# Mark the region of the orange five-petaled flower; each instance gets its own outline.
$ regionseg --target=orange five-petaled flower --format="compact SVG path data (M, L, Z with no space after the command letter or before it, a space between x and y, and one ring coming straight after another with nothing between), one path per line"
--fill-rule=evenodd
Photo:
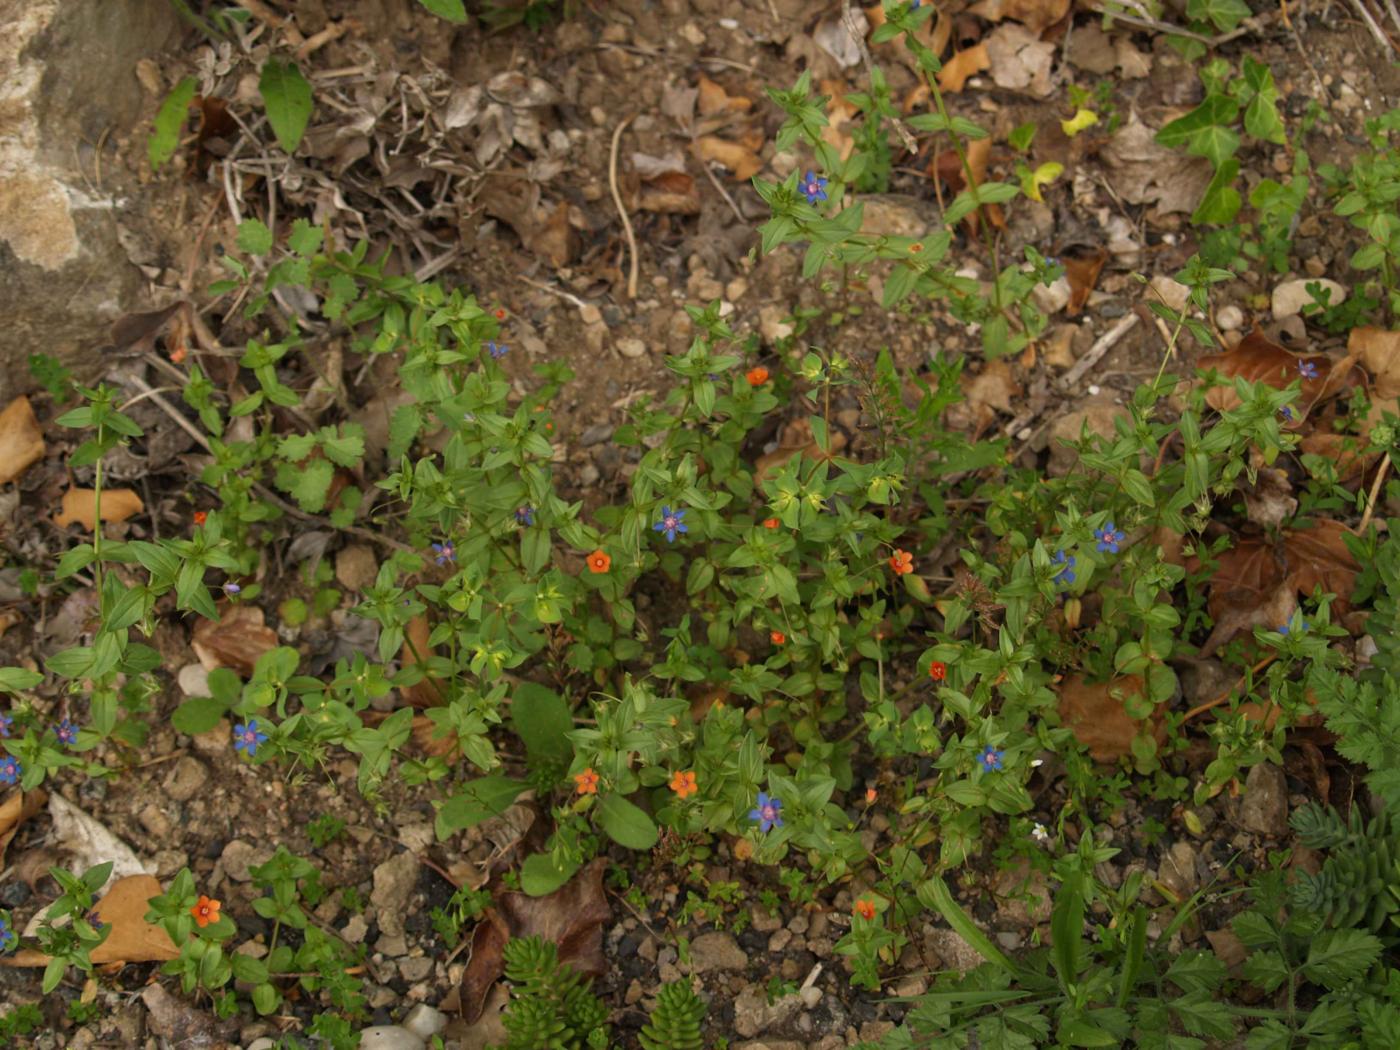
M202 928L219 921L220 901L201 895L191 910L197 925Z
M574 776L579 794L597 794L599 775L590 767Z
M785 634L780 631L774 630L770 632L770 639L773 645L782 645L786 642Z
M679 798L683 799L697 792L696 774L692 771L678 771L673 776L669 785Z
M867 804L872 804L876 802L878 797L878 792L876 788L872 787L868 787L866 791L865 798Z
M863 898L856 901L854 907L854 913L867 920L874 919L876 912L876 907L873 901Z
M896 575L903 575L913 572L913 557L911 553L897 548L889 561L891 568Z
M207 517L207 512L203 511L196 511L193 515L193 521L196 526L202 526L206 523Z
M609 555L600 549L589 555L586 560L589 570L595 574L601 574L606 573L610 570L611 559Z
M749 384L754 387L758 387L768 382L770 375L769 370L765 367L759 366L752 369L746 373L746 378Z
M772 530L779 528L780 524L781 524L779 519L775 517L771 517L764 520L762 524L764 528Z
M933 661L929 667L929 674L931 678L936 681L943 681L946 677L946 664L940 661Z

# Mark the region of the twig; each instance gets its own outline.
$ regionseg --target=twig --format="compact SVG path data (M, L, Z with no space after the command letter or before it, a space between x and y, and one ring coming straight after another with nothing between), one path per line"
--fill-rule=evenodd
M1391 457L1387 451L1381 463L1368 495L1367 502L1364 513L1357 530L1361 534L1365 533L1371 521L1380 491L1391 466Z
M1216 47L1253 31L1253 25L1245 24L1229 32L1215 36L1203 34L1145 15L1132 15L1120 10L1106 10L1101 5L1091 4L1087 9L1101 16L1117 20L1141 27L1195 40L1212 47Z
M747 222L736 203L713 172L708 163L701 165L712 184L726 202L741 223Z
M1379 42L1387 54L1394 54L1395 46L1375 19L1363 0L1352 0L1352 5L1366 24L1373 37Z
M620 140L623 132L637 114L633 114L623 119L614 130L611 142L608 174L611 193L621 218L627 242L630 262L627 289L628 299L635 299L637 294L639 263L636 241L630 218L622 200L617 179L617 165Z
M1215 698L1189 710L1183 717L1182 724L1191 721L1196 717L1228 701L1238 688L1244 684L1247 678L1256 674L1265 668L1276 659L1277 654L1271 653L1255 664L1249 671L1246 676L1242 676L1236 684Z
M313 53L320 48L344 35L346 28L343 21L330 22L324 29L308 38L295 53L299 62L303 62Z
M1067 390L1101 359L1108 351L1139 323L1139 316L1130 310L1118 323L1095 342L1090 349L1060 380L1058 384L1063 390Z
M540 290L564 300L582 309L591 305L579 297L569 292L558 289L550 285L535 280L520 273L518 279Z
M850 0L842 0L842 18L847 31L856 43L861 54L868 75L874 84L874 63L863 33L858 28ZM888 117L907 152L911 154L917 153L917 144L913 135L898 117Z

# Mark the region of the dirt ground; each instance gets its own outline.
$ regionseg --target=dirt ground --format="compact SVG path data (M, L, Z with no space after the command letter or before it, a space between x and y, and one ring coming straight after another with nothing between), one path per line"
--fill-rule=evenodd
M1107 263L1084 310L1072 318L1048 291L1053 329L1035 351L992 365L981 358L978 337L937 307L881 311L880 278L803 280L797 251L758 255L755 229L767 211L735 165L782 177L805 161L772 148L781 113L763 95L811 69L814 82L858 91L865 72L819 44L841 5L775 0L592 0L538 30L448 26L407 0L286 0L266 6L286 22L259 22L245 49L187 34L185 50L157 64L149 112L180 76L198 75L202 94L225 98L234 120L156 177L144 162L144 129L126 129L103 147L123 177L146 182L151 208L127 216L133 259L149 278L153 308L191 296L219 347L239 346L252 334L235 303L203 297L242 217L284 224L301 216L393 250L392 266L464 288L507 311L508 370L524 391L537 364L563 360L574 372L553 416L566 464L564 495L599 503L622 492L635 454L609 441L627 405L668 387L663 355L684 350L693 333L683 306L719 300L730 324L776 360L817 345L870 364L883 347L915 370L937 355L968 353L969 378L985 377L967 426L1012 437L1021 465L1047 468L1056 420L1091 406L1118 403L1159 368L1165 344L1154 323L1138 323L1069 394L1051 382L1143 299L1138 279L1173 274L1197 248L1197 232L1113 152L1113 134L1138 120L1155 129L1200 99L1200 80L1157 31L1118 26L1106 34L1083 12L1053 42L1042 91L999 87L989 72L972 77L950 106L994 129L987 177L1014 178L1007 133L1028 121L1038 126L1029 161L1065 164L1042 204L1018 200L1001 231L1003 259L1029 244L1049 257L1103 249ZM362 949L372 1024L396 1024L415 1003L449 1010L467 959L435 930L429 912L446 904L464 867L493 854L490 826L439 844L432 831L434 787L392 788L372 806L357 794L349 760L288 779L238 763L223 728L189 739L160 719L139 756L112 750L96 757L124 771L110 780L60 779L54 788L149 860L162 880L188 865L256 949L270 929L246 907L255 894L246 870L280 844L320 865L328 893L314 921ZM677 938L690 938L692 962L712 999L705 1032L757 1050L829 1050L879 1035L905 1008L854 988L833 946L851 909L843 886L771 916L756 903L779 874L736 861L723 843L688 884L668 865L642 864L630 872L646 908L612 884L604 940L612 971L599 983L623 1045L632 1045L654 987L681 974ZM1315 100L1331 114L1303 139L1314 160L1339 161L1361 146L1360 123L1400 97L1400 78L1341 4L1293 12L1291 30L1267 3L1222 56L1254 55L1276 71L1281 109L1295 119ZM1181 869L1183 889L1230 861L1253 867L1287 827L1239 831L1239 800L1221 797L1198 810L1210 833L1188 837L1170 807L1127 805L1111 817L1119 853L1103 877ZM1213 323L1231 339L1261 320L1280 342L1328 348L1320 333L1268 320L1271 290L1291 278L1328 276L1348 285L1351 234L1312 192L1293 242L1299 274L1248 272L1218 289ZM152 520L130 525L132 536L179 532L203 499L196 478L204 450L149 399L131 407L149 438L114 457L110 476L142 490ZM102 977L96 1019L76 1024L67 1009L85 985L73 977L43 1003L50 1025L35 1047L200 1046L160 1029L137 994L156 974L147 964ZM327 38L303 58L318 101L305 145L294 161L275 151L255 101L257 61L294 34L303 42ZM5 662L32 662L82 637L92 594L25 596L7 568L0 596L21 618L0 640ZM1047 918L1045 876L1026 865L1024 881L968 873L968 898L1008 951L1029 943ZM399 395L388 357L366 366L333 336L313 332L314 360L336 373L339 406L380 434ZM890 188L867 205L891 231L928 231L939 216L930 148L894 159ZM56 890L42 867L58 858L43 817L26 824L10 847L0 904L25 922ZM965 945L933 927L891 967L885 993L919 993L929 968L966 965ZM280 601L315 590L290 569L337 553L289 533L264 566L268 623ZM264 1021L220 1022L197 1000L191 1029L239 1046L305 1025L314 1004L302 999ZM159 387L181 383L164 327L118 347L117 367ZM344 608L277 634L325 666L354 628ZM57 437L22 483L24 505L46 505L66 486L68 445ZM170 620L156 637L169 673L158 716L181 701L180 670L196 663L186 626ZM46 565L63 541L52 527L10 517L11 564ZM1245 185L1291 169L1290 149L1247 144L1241 152ZM1070 84L1095 92L1103 127L1067 137ZM716 923L685 913L688 896L733 881L738 889ZM914 73L888 45L874 49L897 101L915 92ZM38 971L0 969L0 1000L38 1001ZM347 833L322 848L308 838L307 821L324 813L346 821ZM969 273L987 275L985 249L963 232L953 248ZM218 382L233 381L227 358L207 345L191 348ZM955 40L973 41L991 26L966 14L955 23ZM445 1034L475 1048L491 1036L454 1023ZM1249 790L1284 799L1290 788L1281 773ZM1218 680L1186 681L1190 703L1219 691ZM770 1006L765 992L773 978L802 992ZM862 829L873 845L891 830L877 810ZM1048 775L1037 799L1048 821L1058 803ZM636 246L629 247L613 192L628 206ZM844 419L858 449L862 422L853 403ZM635 295L627 287L633 250L638 270ZM1208 904L1201 925L1224 919ZM1182 369L1200 349L1188 339ZM36 394L39 418L55 414Z

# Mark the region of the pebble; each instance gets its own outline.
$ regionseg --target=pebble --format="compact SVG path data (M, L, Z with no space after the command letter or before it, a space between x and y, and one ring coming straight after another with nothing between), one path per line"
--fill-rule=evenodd
M433 971L433 960L423 956L400 959L397 965L401 974L406 981L414 982L424 979Z
M1250 770L1246 779L1243 800L1240 807L1240 823L1243 828L1256 834L1277 837L1285 835L1288 830L1288 806L1286 782L1283 770L1267 762L1255 765Z
M266 862L272 855L272 851L258 848L241 839L233 839L225 845L220 855L219 862L228 878L236 882L247 882L251 880L250 868Z
M358 944L363 941L368 931L368 924L363 915L354 915L347 921L340 934L343 940L351 944Z
M1173 844L1161 861L1158 872L1158 880L1179 899L1184 899L1193 894L1199 884L1196 864L1197 856L1195 848L1188 841L1180 841Z
M171 830L171 824L169 819L161 809L156 804L149 804L138 814L138 820L152 839L163 841L167 838Z
M208 670L204 668L202 664L196 662L182 667L177 676L177 682L183 694L187 697L207 697L211 695L208 683Z
M619 353L625 358L637 359L646 356L647 348L643 340L633 337L619 339L616 344Z
M984 960L977 950L952 929L933 929L927 935L926 944L939 958L946 968L965 973L979 966Z
M793 939L794 935L788 929L780 929L772 934L768 942L767 950L771 953L775 954L784 950Z
M781 917L756 904L751 909L751 924L753 929L760 932L769 933L776 931L782 927Z
M1345 300L1347 293L1345 288L1336 281L1325 278L1299 278L1294 280L1283 282L1274 288L1271 299L1271 310L1275 320L1301 314L1303 307L1313 302L1313 298L1307 289L1307 285L1316 284L1331 291L1329 303L1334 306Z
M208 777L208 772L204 764L192 756L184 755L178 760L168 773L163 783L163 789L168 796L177 801L187 801L195 796L204 785Z
M198 752L208 755L222 754L229 750L231 743L231 724L227 718L219 720L215 727L203 733L197 734L192 738L194 749Z
M1220 308L1217 312L1216 317L1217 324L1222 331L1227 332L1238 330L1244 325L1244 312L1237 306L1230 304Z
M769 304L761 307L759 314L759 325L760 333L765 342L770 345L794 335L794 326L783 319L787 316L787 311L777 305Z
M579 312L580 318L586 326L591 326L602 323L602 315L599 308L591 304L586 304L579 308Z
M338 552L335 561L335 573L337 581L350 592L357 592L362 590L375 581L378 570L378 562L371 547L364 544L351 544Z
M398 1025L381 1025L363 1029L360 1034L360 1050L424 1050L426 1045L425 1040L412 1032Z
M373 874L373 887L370 898L377 910L380 929L388 935L401 934L403 930L403 917L417 882L419 867L418 858L411 853L403 852L397 854L375 868Z
M746 968L748 961L746 953L740 947L732 935L724 932L710 932L695 938L691 945L691 958L695 972L700 973L722 970L742 970Z
M1171 310L1179 312L1186 306L1190 292L1187 286L1163 274L1158 274L1152 278L1150 285L1152 289Z
M421 1003L413 1007L402 1021L402 1027L426 1041L445 1029L448 1022L446 1014L426 1004Z

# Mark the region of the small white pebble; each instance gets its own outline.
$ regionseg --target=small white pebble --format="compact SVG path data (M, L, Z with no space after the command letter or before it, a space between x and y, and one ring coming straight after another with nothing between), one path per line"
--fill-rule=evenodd
M1028 441L1035 431L1030 427L1026 427L1018 432L1017 437L1018 441Z
M739 25L738 22L732 18L722 18L718 20L718 24L723 28L730 30L738 29Z
M1101 388L1096 384L1091 384L1088 388L1088 393L1092 396L1097 396L1101 392Z

